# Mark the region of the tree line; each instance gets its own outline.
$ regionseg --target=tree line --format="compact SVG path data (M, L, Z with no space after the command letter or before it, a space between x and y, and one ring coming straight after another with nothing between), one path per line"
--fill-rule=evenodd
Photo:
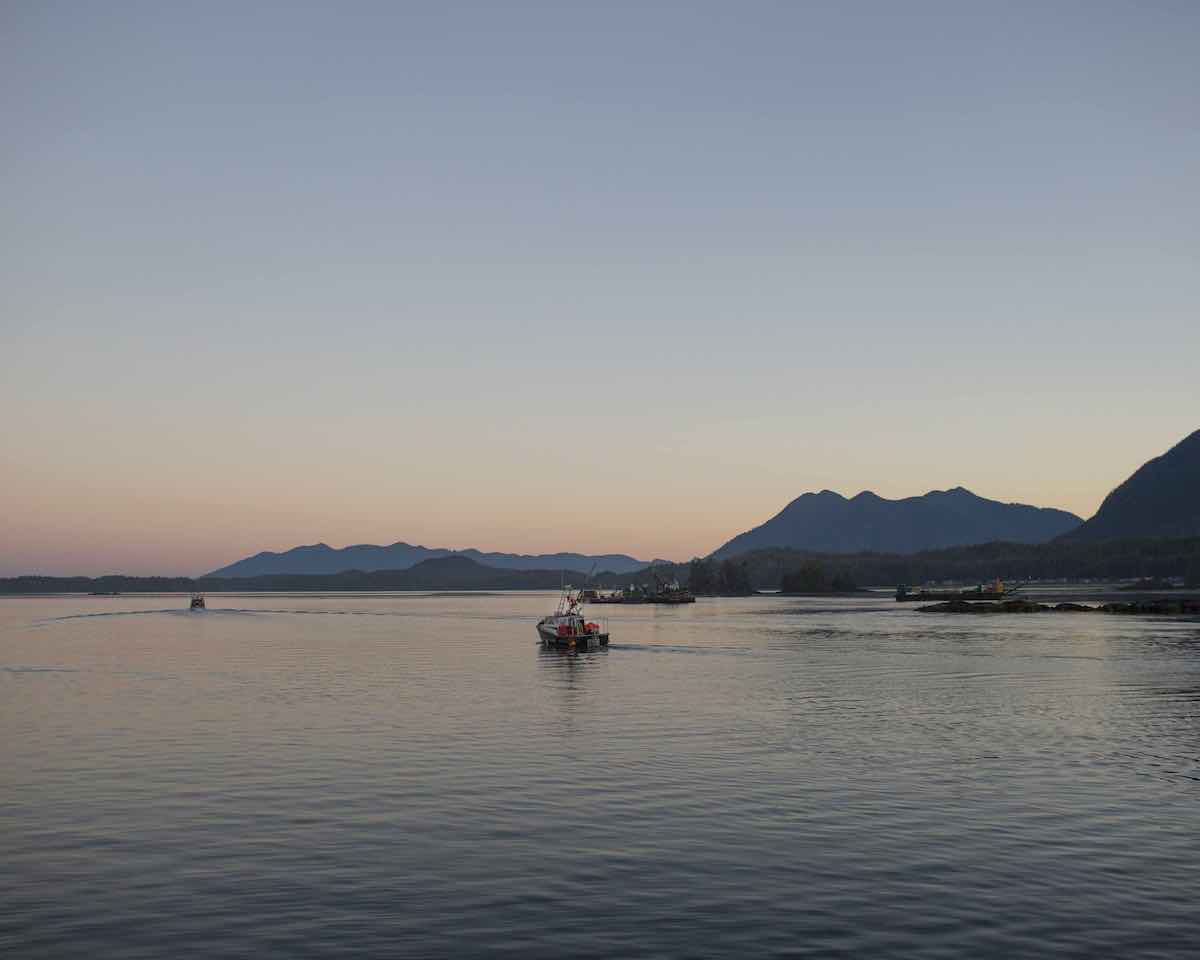
M754 590L747 561L743 558L728 558L718 561L711 558L695 558L688 564L686 572L680 575L686 580L688 588L696 595L744 596L752 594Z
M1100 543L1057 542L1030 544L998 542L920 552L908 555L872 553L846 554L815 553L781 548L762 549L726 559L696 558L685 564L677 564L669 571L698 595L744 595L757 589L813 593L836 592L863 587L890 587L944 580L983 583L999 577L1005 580L1100 580L1183 577L1189 585L1200 587L1200 538L1166 540L1134 540ZM641 572L611 579L637 582Z

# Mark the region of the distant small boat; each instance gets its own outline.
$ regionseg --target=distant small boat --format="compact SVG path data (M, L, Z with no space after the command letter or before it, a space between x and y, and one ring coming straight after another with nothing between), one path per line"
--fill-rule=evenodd
M570 588L564 588L555 612L538 621L537 628L540 639L546 645L573 648L595 645L607 645L610 636L599 623L587 621L583 615L584 591L572 595Z
M206 609L205 598L202 593L192 593L189 610Z

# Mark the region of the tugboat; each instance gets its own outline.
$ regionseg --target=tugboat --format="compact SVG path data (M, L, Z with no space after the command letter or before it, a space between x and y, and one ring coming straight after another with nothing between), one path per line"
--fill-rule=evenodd
M202 593L194 592L191 595L190 605L189 610L201 610L206 609L205 598Z
M554 613L539 620L536 628L543 644L570 648L585 647L592 645L606 646L609 639L608 631L603 631L599 623L587 621L583 615L584 591L572 595L570 588L564 588Z

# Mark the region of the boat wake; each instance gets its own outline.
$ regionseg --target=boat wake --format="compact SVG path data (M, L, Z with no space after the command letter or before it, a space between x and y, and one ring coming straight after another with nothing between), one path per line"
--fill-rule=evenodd
M755 651L749 647L735 647L693 646L662 644L633 644L625 643L617 644L609 643L608 648L614 651L647 652L665 654L676 654L710 656L735 656L752 655Z
M59 623L68 621L126 617L150 615L162 615L181 616L195 619L200 613L187 608L164 608L164 609L109 611L68 615L36 621L36 625ZM245 610L226 608L204 609L201 613L205 615L251 614L265 611Z
M12 674L31 674L54 673L78 673L82 671L74 668L50 667L25 666L7 667L0 667L0 672Z

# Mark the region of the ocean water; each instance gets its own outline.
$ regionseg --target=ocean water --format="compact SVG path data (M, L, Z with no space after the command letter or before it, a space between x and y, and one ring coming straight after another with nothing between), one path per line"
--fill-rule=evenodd
M8 957L839 957L1192 957L1200 955L1200 622L1094 616L934 617L882 598L702 600L693 606L592 608L610 620L612 647L597 653L552 653L537 646L533 622L556 598L539 594L329 596L210 596L210 610L189 614L184 596L65 597L0 600L0 955Z

